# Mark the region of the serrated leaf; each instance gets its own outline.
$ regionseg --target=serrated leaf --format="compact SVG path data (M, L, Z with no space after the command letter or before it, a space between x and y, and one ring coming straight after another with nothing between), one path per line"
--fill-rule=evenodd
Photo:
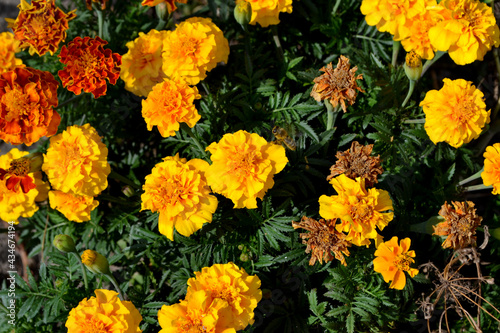
M320 141L318 136L312 127L308 125L308 124L304 122L301 122L296 124L296 125L299 129L299 130L305 133L313 139L318 143Z
M346 326L348 333L353 333L354 331L354 314L351 309L349 313L349 314L346 319Z

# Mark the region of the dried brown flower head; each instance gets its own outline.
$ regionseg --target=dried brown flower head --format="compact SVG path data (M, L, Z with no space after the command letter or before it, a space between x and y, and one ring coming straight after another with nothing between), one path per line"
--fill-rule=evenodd
M312 253L309 265L314 265L317 260L322 264L323 260L327 263L335 258L341 261L344 266L346 263L344 255L349 256L349 252L347 248L351 243L345 240L346 235L341 232L339 232L335 229L336 219L330 220L319 219L319 221L303 216L300 222L292 222L292 226L296 229L301 228L309 231L309 233L301 233L300 236L303 240L303 244L307 244L306 253Z
M334 69L331 63L320 69L320 71L326 72L313 80L315 84L311 92L311 96L317 101L328 99L334 108L340 103L344 112L346 112L346 100L351 106L356 101L357 91L365 92L357 84L356 80L363 79L363 74L356 75L357 66L350 68L349 59L341 54L336 68Z
M377 177L384 172L380 164L381 162L379 156L374 157L370 156L373 148L373 144L364 146L355 141L351 145L350 149L343 152L336 152L337 163L330 168L331 174L326 178L329 180L341 174L345 174L348 178L355 179L358 177L364 178L366 188L371 187L378 182Z
M452 202L454 208L446 202L440 209L439 214L446 220L434 227L434 235L447 236L446 240L442 244L442 248L452 248L456 250L467 247L476 245L476 229L480 224L483 218L476 214L476 210L474 207L474 203L470 201L463 202Z

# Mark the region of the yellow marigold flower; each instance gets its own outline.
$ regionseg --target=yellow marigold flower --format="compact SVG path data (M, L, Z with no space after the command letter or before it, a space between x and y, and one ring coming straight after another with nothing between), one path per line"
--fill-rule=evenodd
M44 157L44 163L41 169L46 173L53 188L60 191L77 195L96 196L104 190L107 186L107 177L110 172L110 167L107 161L108 150L95 129L88 124L81 126L70 126L66 130L50 139L50 145Z
M163 81L166 76L162 69L163 60L162 56L162 52L164 40L168 31L158 31L153 29L146 34L139 32L139 36L133 41L127 43L128 52L122 56L122 63L120 73L120 77L125 83L125 89L138 96L147 96L154 86L158 83Z
M267 27L270 25L275 25L280 23L279 14L283 12L292 13L292 0L236 0L236 6L240 5L241 2L245 1L249 3L251 7L251 19L249 24L254 25L258 23L263 27Z
M34 181L36 187L25 194L19 186L15 191L8 189L5 181L0 181L0 219L8 222L12 221L17 222L20 217L29 218L39 209L35 202L46 200L49 187L47 183L42 180L42 175L40 171L29 173L28 174ZM0 156L0 168L4 169L8 169L13 161L22 157L28 154L28 152L20 151L15 147L5 154Z
M479 137L483 127L490 121L490 110L486 111L486 106L483 99L483 93L474 86L471 81L466 81L462 79L452 80L446 78L443 79L444 85L440 90L432 90L427 92L424 100L420 103L426 116L425 129L431 140L434 144L444 141L451 145L452 147L457 148L470 141Z
M319 199L320 209L319 214L326 219L333 219L338 218L342 220L336 227L337 231L348 232L346 240L358 246L364 245L369 246L371 239L377 239L378 235L376 227L382 231L394 217L394 212L388 212L394 209L388 191L380 190L373 188L365 189L365 182L364 178L350 179L344 173L330 180L330 182L339 195L331 196L322 195Z
M169 31L163 45L163 70L168 77L173 78L181 78L191 85L197 84L207 76L207 72L216 67L217 63L222 62L228 63L229 45L221 30L214 24L210 18L205 18L193 17L179 24L174 31Z
M416 53L423 59L433 59L436 48L432 46L429 36L430 29L436 25L438 21L435 14L429 10L425 10L406 22L408 30L408 36L400 41L406 52L414 51ZM427 6L433 6L437 5L434 0L432 4L429 0Z
M487 147L483 156L485 158L484 163L484 171L481 173L481 177L485 186L493 185L492 194L500 194L500 143L496 143L491 146Z
M409 250L411 243L411 239L409 238L402 239L398 245L398 237L394 236L390 240L379 245L374 255L376 257L373 261L374 267L374 271L382 274L385 282L389 282L392 281L389 288L401 290L406 286L406 280L405 271L413 278L418 273L418 269L411 268L410 266L414 261L415 253L413 250Z
M439 51L447 51L456 64L463 65L471 63L477 60L483 60L484 55L494 46L497 47L500 45L500 31L496 22L494 14L491 7L484 3L474 0L443 0L438 5L440 17L440 22L428 31L431 44Z
M17 40L21 42L20 48L29 47L29 52L32 56L36 52L40 57L48 52L52 55L57 51L59 44L65 40L66 36L66 31L69 27L68 22L76 17L75 10L65 14L60 8L56 6L54 0L32 0L30 4L26 0L22 0L18 7L20 11L16 19L6 19L9 28L12 28Z
M175 3L181 3L186 4L188 0L143 0L141 4L143 5L141 6L147 6L152 7L156 6L161 3L165 4L169 13L171 13L177 9Z
M195 272L195 277L188 280L188 287L186 299L190 299L197 291L206 291L215 300L220 299L228 303L227 308L223 311L225 320L232 324L228 325L237 331L245 328L254 322L254 310L262 297L262 291L260 290L261 282L257 275L250 275L243 269L231 262L227 264L215 264L210 267L204 267L201 272Z
M212 163L207 171L207 182L214 192L219 193L232 200L235 208L257 208L257 198L263 198L267 190L273 187L274 183L273 177L283 169L288 161L284 146L270 143L257 134L241 130L233 134L225 134L218 143L213 143L205 149L211 153Z
M142 203L141 210L149 209L154 212L159 211L159 232L173 241L173 227L181 234L188 237L196 231L202 228L203 224L212 222L212 215L216 210L218 203L216 197L210 194L210 189L207 184L205 173L208 167L208 163L200 159L193 159L188 161L184 158L180 159L178 155L165 158L154 167L151 174L145 177L144 192L141 196Z
M102 289L95 289L95 296L82 300L79 305L71 310L65 325L69 333L103 333L107 332L120 333L142 333L139 327L142 317L131 301L123 301L118 298L118 293L114 291Z
M90 221L90 214L98 205L100 203L91 196L80 195L76 195L69 193L65 193L61 191L49 191L49 197L50 207L57 210L63 214L68 220L78 222Z
M147 124L147 128L151 131L153 126L158 126L159 133L164 137L174 136L179 129L179 123L183 122L192 128L201 117L198 113L194 104L194 100L201 98L196 87L191 87L182 81L176 80L164 79L166 80L154 86L152 91L148 95L147 99L142 101L142 114Z
M2 32L0 35L0 45L2 45L0 48L0 73L6 72L11 70L17 67L24 67L21 59L15 57L15 53L21 52L20 43L15 37L13 33L9 32Z

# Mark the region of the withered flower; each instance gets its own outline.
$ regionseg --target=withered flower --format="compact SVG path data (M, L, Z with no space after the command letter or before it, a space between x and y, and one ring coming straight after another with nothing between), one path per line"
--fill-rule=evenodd
M444 217L445 221L440 223L436 226L434 226L434 235L447 236L446 240L442 244L442 248L452 248L456 250L467 247L476 245L476 229L480 224L483 218L476 214L476 210L474 207L474 203L470 201L460 202L452 202L454 208L446 202L441 208L439 212L440 216Z
M380 156L370 156L373 148L373 144L364 146L353 140L350 149L342 152L340 151L336 153L337 163L330 168L331 174L327 177L327 181L341 174L345 174L348 178L355 179L358 177L365 178L365 188L371 187L378 182L377 177L384 172L380 164L381 163Z
M308 265L314 265L317 260L322 264L324 259L325 263L331 261L335 258L339 260L346 267L346 261L344 255L349 256L349 252L347 248L352 244L345 240L346 236L343 232L339 232L335 229L336 219L325 220L321 218L319 221L303 216L300 223L292 221L292 225L294 229L301 228L309 231L309 233L301 233L302 242L307 245L305 252L308 253L312 252L311 258Z
M105 10L106 8L107 2L110 0L86 0L86 6L88 10L92 10L92 2L96 3L99 6L101 10Z
M311 92L311 95L317 102L328 99L334 108L340 103L344 112L346 112L346 101L351 105L355 103L357 91L366 92L358 86L356 80L363 79L363 74L356 75L357 66L350 68L349 59L341 54L336 68L334 69L331 63L319 70L324 72L326 72L313 80L315 84Z

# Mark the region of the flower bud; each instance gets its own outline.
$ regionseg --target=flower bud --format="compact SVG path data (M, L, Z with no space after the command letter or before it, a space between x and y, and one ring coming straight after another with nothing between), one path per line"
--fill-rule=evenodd
M406 56L406 60L404 65L404 69L406 74L409 79L409 80L416 81L419 79L422 73L422 64L421 57L414 51L410 51Z
M67 253L76 252L75 244L73 239L69 236L64 234L60 234L54 237L53 244L60 252Z
M249 259L249 255L246 253L241 253L240 257L240 261L245 262L247 262Z
M109 275L110 273L108 260L104 256L97 252L92 250L85 250L81 256L82 262L90 271L96 274L102 274Z
M129 185L125 185L122 189L122 193L127 197L132 197L135 193L134 189L130 186Z
M497 228L490 230L490 232L491 236L492 236L497 239L500 240L500 227L498 228Z
M236 5L234 9L234 16L236 20L239 24L243 26L248 24L251 20L252 12L250 3L244 0L237 0Z
M160 20L164 21L168 21L169 15L171 13L169 13L167 5L163 2L159 2L155 7L155 10L157 15Z

